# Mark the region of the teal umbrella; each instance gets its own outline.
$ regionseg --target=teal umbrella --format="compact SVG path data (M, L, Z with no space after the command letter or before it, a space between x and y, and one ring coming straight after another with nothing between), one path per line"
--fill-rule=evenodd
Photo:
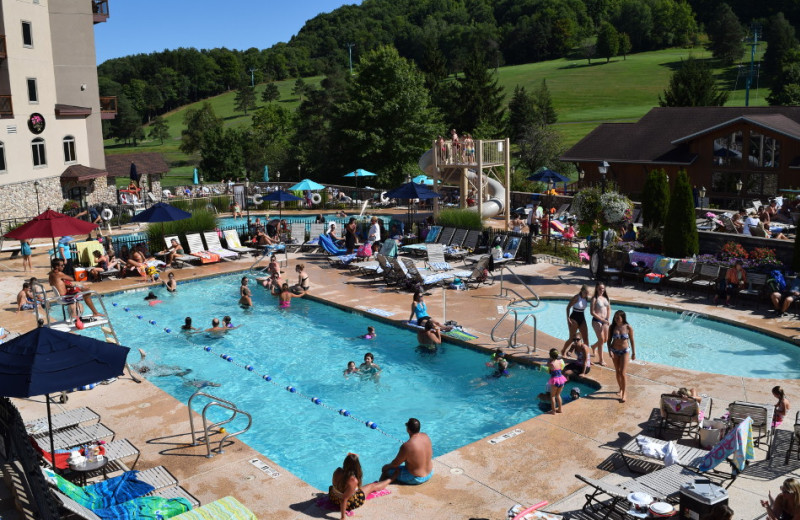
M377 174L361 169L356 169L356 170L343 176L346 177L356 177L356 189L358 189L358 177L368 177L377 176Z
M264 167L263 177L263 181L265 182L269 182L269 174L268 167L266 164Z
M418 175L412 179L412 182L416 184L432 185L434 184L434 180L426 175Z
M309 179L303 179L303 180L289 188L289 191L313 191L325 189L325 186L315 182Z
M198 185L199 183L199 178L198 169L196 168L194 168L193 173L193 184Z

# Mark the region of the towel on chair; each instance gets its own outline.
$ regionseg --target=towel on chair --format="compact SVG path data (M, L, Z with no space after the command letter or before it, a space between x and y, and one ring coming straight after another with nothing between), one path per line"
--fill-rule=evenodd
M108 508L94 510L93 512L99 517L104 520L160 520L173 517L192 509L192 505L186 499L182 498L167 499L162 497L154 496L137 498Z
M703 472L711 470L730 456L733 456L733 463L739 471L743 471L746 467L747 461L754 459L754 449L752 431L752 418L748 417L732 430L705 456L698 469Z
M83 506L93 510L107 508L142 496L153 491L153 486L137 479L138 471L128 471L119 476L82 487L76 485L49 470L44 469L47 479L53 483L62 493Z

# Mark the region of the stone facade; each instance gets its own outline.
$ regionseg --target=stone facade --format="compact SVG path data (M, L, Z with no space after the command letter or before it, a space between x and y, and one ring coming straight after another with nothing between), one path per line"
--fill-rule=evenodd
M60 178L56 177L38 179L38 196L39 204L37 210L37 190L33 181L0 185L0 200L4 201L0 206L0 219L4 220L11 219L27 219L37 215L49 207L56 211L61 211L64 201Z

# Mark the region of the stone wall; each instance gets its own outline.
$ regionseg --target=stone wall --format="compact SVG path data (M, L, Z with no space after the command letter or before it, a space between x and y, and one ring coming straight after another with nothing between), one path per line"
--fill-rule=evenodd
M776 257L787 265L791 265L794 248L794 240L782 240L737 234L702 231L698 231L699 239L699 250L700 254L717 254L726 242L736 242L742 245L746 250L750 251L756 248L765 248L774 249L776 253Z
M51 177L38 180L39 184L38 189L39 209L37 210L36 188L33 181L9 184L0 186L0 198L3 202L0 206L0 219L23 219L35 216L49 207L57 212L62 210L64 200L60 177Z

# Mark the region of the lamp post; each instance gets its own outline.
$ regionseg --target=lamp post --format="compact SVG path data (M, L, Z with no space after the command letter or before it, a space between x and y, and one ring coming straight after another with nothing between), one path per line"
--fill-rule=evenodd
M41 213L40 209L39 190L40 183L38 180L34 180L34 185L36 197L37 211L37 215Z
M743 182L740 177L740 179L738 179L736 183L737 197L737 201L740 207L741 205L741 192L743 188Z
M701 211L702 211L704 204L704 200L707 192L705 186L700 186L702 187L698 190L699 200L699 204Z
M583 184L583 181L585 177L585 171L584 169L580 169L578 172L579 182L579 188L581 188Z
M250 183L249 174L247 174L245 178L245 203L247 214L247 219L248 225L250 222L250 215L249 208L250 204L249 193Z
M298 182L302 180L301 177L301 165L299 162L297 166L298 176Z
M600 236L600 243L595 270L595 279L598 279L602 276L604 268L604 248L605 246L604 241L605 231L603 230L601 225L599 230ZM605 193L605 185L606 177L610 164L604 160L598 167L598 171L601 176L601 195Z

